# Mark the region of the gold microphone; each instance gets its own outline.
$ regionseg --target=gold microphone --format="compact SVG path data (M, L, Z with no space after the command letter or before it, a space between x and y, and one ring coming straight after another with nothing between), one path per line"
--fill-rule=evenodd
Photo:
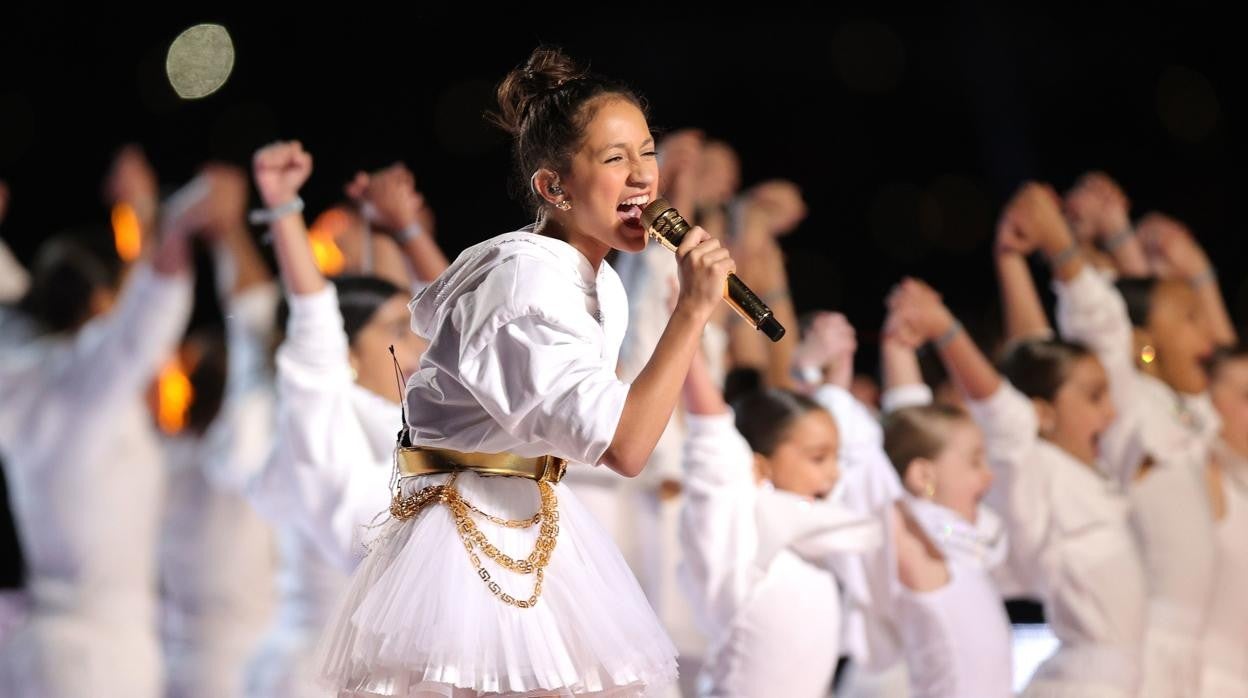
M773 313L733 272L727 278L724 297L737 313L774 342L778 341L785 335L785 329L775 318ZM665 198L659 197L642 209L641 220L649 235L674 253L691 227Z

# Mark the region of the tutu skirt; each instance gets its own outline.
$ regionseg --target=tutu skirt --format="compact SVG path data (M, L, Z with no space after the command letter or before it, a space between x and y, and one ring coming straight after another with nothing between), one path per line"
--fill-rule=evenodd
M537 604L529 609L505 604L487 588L471 562L448 506L436 502L411 519L383 524L328 625L317 652L322 677L343 696L359 697L596 695L601 696L656 696L676 679L676 652L611 538L564 484L555 484L559 529ZM454 483L461 497L487 514L516 521L534 516L542 504L534 481L509 477L484 477L466 471ZM523 560L533 550L539 527L507 528L473 513L473 522L502 553ZM481 554L480 563L502 590L516 599L530 598L536 575L514 573ZM430 475L403 480L403 495L446 482L448 475Z

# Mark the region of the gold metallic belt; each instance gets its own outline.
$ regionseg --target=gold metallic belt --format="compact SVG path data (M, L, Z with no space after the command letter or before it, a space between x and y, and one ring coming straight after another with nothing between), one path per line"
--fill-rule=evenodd
M558 483L566 472L567 460L549 455L525 458L509 453L488 454L480 453L468 453L428 447L397 447L395 456L400 477L404 477L457 472L467 470L483 475L523 477L531 480Z
M436 448L398 446L395 451L396 469L401 477L452 473L445 483L426 487L405 496L399 488L394 493L390 511L395 520L404 521L418 517L423 510L434 504L443 504L449 509L462 544L477 575L493 595L505 604L523 609L531 608L537 604L542 592L545 570L554 551L559 533L557 497L552 484L560 481L566 472L567 460L548 456L524 458L508 453L495 454L465 453ZM536 481L541 502L539 511L529 518L513 520L490 515L463 498L456 487L457 478L464 470L484 475L521 477ZM503 528L524 529L539 527L532 552L524 558L512 558L489 541L473 519L475 515ZM516 574L535 576L533 591L527 599L514 597L504 591L482 564L478 551L499 566Z

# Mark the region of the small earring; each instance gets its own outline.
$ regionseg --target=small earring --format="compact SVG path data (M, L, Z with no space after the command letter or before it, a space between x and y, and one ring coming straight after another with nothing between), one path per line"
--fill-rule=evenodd
M1154 347L1146 344L1141 348L1140 357L1141 362L1147 365L1153 363L1156 358L1156 351Z
M350 367L351 376L353 381L358 381L359 376L358 371L355 366Z
M934 483L929 483L925 489L924 494L927 499L933 499L936 492L936 488Z
M566 200L562 200L555 204L556 208L562 211L566 211L570 210L571 206L570 202Z
M551 194L556 195L560 195L565 194L561 186L556 184L550 186L548 190Z

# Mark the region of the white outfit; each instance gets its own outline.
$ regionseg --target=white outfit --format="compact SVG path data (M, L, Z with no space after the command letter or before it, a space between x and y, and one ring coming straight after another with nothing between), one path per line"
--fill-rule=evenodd
M888 551L882 551L871 570L885 585L854 600L857 605L847 607L846 630L846 645L852 660L846 669L838 687L838 694L852 698L908 698L910 679L901 639L888 613L876 612L869 607L881 600L891 604L891 588L888 583L893 567L887 559ZM886 414L907 407L932 404L932 390L924 383L889 387L881 396L881 413ZM876 514L892 500L902 496L903 489L892 465L882 451L882 430L878 424L874 427L878 434L873 448L864 440L865 447L861 452L869 464L882 455L884 468L893 474L889 489L894 492L891 497L865 498L851 496L851 501L858 501L860 506L876 506ZM842 423L853 415L866 413L866 406L848 409L838 415L839 406L850 404L845 396L852 398L846 391L829 392L826 388L814 396L837 418L838 428L849 433L867 434L865 426L847 430ZM843 438L840 455L843 469L851 460ZM883 469L876 468L876 482L887 483ZM871 599L872 594L883 594L877 599ZM833 400L826 399L844 393ZM872 449L880 455L871 455Z
M845 498L858 512L889 513L893 502L902 498L914 518L945 557L951 580L942 589L917 593L904 587L897 578L895 549L891 542L874 556L870 604L868 628L876 633L895 632L896 649L905 657L909 696L980 696L987 698L1011 695L1010 627L992 572L1004 560L1008 546L1003 524L993 511L981 505L974 525L941 506L904 495L897 472L883 451L883 431L868 410L848 392L833 386L822 386L813 397L836 417L841 440L839 456L844 472ZM930 391L923 385L888 391L888 408L930 402ZM868 641L866 655L860 659L870 666L887 662L891 653Z
M1019 571L1021 579L1034 583L1033 593L1043 601L1048 622L1062 646L1036 671L1023 696L1134 696L1138 686L1140 639L1143 634L1146 591L1143 568L1128 522L1128 505L1117 484L1052 444L1039 439L1037 419L1032 402L1005 381L998 391L985 400L969 403L970 411L984 433L989 461L997 475L993 487L1003 489L1006 505L1004 516L1015 563L1028 565Z
M827 384L819 387L811 397L832 415L838 427L838 463L840 470L840 479L831 498L842 502L850 509L861 514L875 516L882 508L901 498L904 492L899 476L883 450L883 430L876 416L849 392L837 386Z
M348 343L334 285L330 284L317 293L289 297L290 313L287 334L277 356L278 419L277 440L262 473L251 483L249 493L260 512L278 527L281 567L278 577L279 607L273 624L247 670L247 693L251 696L327 696L333 693L317 684L313 654L315 644L345 586L346 577L366 551L369 525L388 509L394 438L402 422L399 406L354 384L348 356Z
M837 502L861 516L878 520L881 511L903 496L904 490L894 468L883 450L883 432L877 418L849 392L837 386L826 384L816 390L811 397L833 416L838 428L838 462L840 477L828 499ZM846 610L843 625L843 649L863 671L874 673L880 672L901 659L900 640L891 624L878 622L878 614L869 608L880 600L880 584L883 574L879 565L880 555L846 558L837 573L845 591ZM877 695L895 697L905 694L889 691ZM884 686L901 686L906 681L889 681Z
M1248 544L1248 459L1233 452L1222 442L1217 447L1217 456L1222 468L1226 510L1224 518L1214 524L1218 551L1218 564L1203 645L1203 664L1201 695L1205 698L1248 698Z
M981 505L974 525L946 508L924 500L907 496L906 506L922 529L944 556L950 579L946 585L933 591L917 592L895 583L893 615L905 654L909 677L909 696L916 698L956 698L964 696L1007 698L1012 695L1011 627L991 571L1005 560L1008 542L1001 521L990 509Z
M1207 395L1180 396L1163 383L1134 369L1132 329L1122 296L1090 267L1070 282L1056 285L1058 324L1065 338L1085 343L1098 357L1107 371L1118 418L1101 439L1103 462L1129 493L1133 521L1145 565L1149 597L1140 693L1161 698L1187 698L1199 692L1202 635L1216 567L1216 546L1205 472L1220 423ZM1153 466L1141 479L1134 479L1147 458Z
M323 673L346 696L474 695L479 692L518 696L592 694L616 696L658 693L675 679L675 651L615 545L565 483L554 485L560 526L537 604L526 609L505 604L488 590L470 562L448 508L435 504L410 520L390 522L355 575L325 639ZM570 460L569 469L594 467L613 438L629 388L615 376L618 349L627 321L627 306L618 277L605 261L596 271L576 249L563 242L524 230L495 237L466 250L441 277L411 302L414 331L432 340L406 394L412 443L466 452L510 452L526 457L550 454ZM527 519L539 509L538 487L526 478L483 477L465 471L455 485L465 499L493 516ZM488 540L510 556L524 558L533 549L537 528L504 528L474 515L474 521ZM530 596L535 576L514 574L481 554L481 563L504 592L522 600ZM447 481L447 474L406 478L399 485L405 495Z
M0 366L0 439L15 518L27 564L31 619L0 651L0 694L30 696L158 696L163 685L157 629L157 548L163 502L163 460L153 422L143 396L161 364L174 352L189 315L193 289L188 275L163 276L144 264L135 267L113 311L88 323L73 336L32 337L28 330L7 326L0 330L7 344Z
M833 569L844 556L878 547L882 538L879 523L828 500L816 502L754 482L752 450L734 426L731 412L720 415L688 416L689 435L686 444L686 491L681 526L685 585L699 622L710 639L702 680L704 696L822 696L828 694L840 651L842 598Z
M271 527L255 511L242 492L245 482L261 469L270 451L274 424L272 378L267 359L278 289L269 284L253 288L227 301L225 310L228 362L225 396L220 412L203 436L180 436L170 439L166 447L169 481L161 549L162 607L162 635L168 679L166 694L172 698L200 696L217 698L243 695L243 671L271 619L274 603L274 580L277 550Z

